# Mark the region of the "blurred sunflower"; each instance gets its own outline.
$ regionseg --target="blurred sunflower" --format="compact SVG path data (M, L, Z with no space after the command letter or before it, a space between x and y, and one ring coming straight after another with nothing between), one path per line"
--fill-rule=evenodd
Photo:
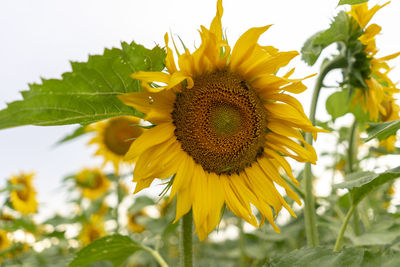
M127 225L128 230L129 230L134 233L140 233L144 231L146 227L145 226L138 223L137 220L139 217L143 216L148 217L148 215L144 210L140 210L142 211L133 214L128 212L127 215L127 220L128 218Z
M127 164L132 162L124 160L124 157L134 139L135 139L144 131L138 126L140 119L133 117L117 117L107 120L98 122L87 127L87 131L93 131L97 134L89 141L89 144L98 144L98 149L95 154L104 158L104 164L111 162L113 165L116 173L118 174L120 165L123 163Z
M93 200L100 197L105 194L108 190L110 186L110 182L107 178L102 172L101 170L97 169L84 169L75 175L76 182L78 186L81 190L83 196Z
M7 236L7 231L6 231L2 229L0 229L0 252L1 252L7 249L11 246L11 242Z
M369 114L370 119L373 121L378 121L380 115L383 117L387 116L387 110L385 107L386 103L394 103L393 94L398 93L399 89L395 85L388 76L388 74L391 69L386 62L399 56L400 52L383 57L377 58L375 57L378 51L375 38L381 31L381 27L376 24L372 24L368 25L375 13L391 2L381 5L376 5L369 10L367 2L359 5L353 5L349 13L351 17L355 20L363 31L362 35L357 39L361 42L363 51L362 55L364 55L362 61L367 64L354 64L358 66L365 65L366 69L365 71L361 72L360 79L364 79L364 83L362 82L364 88L359 88L362 90L357 90L354 97L353 104L360 103L364 111Z
M382 122L386 122L400 119L400 107L393 101L384 101L383 105L385 109L386 113L385 115L381 115ZM397 135L392 135L387 138L387 139L380 141L380 146L385 147L388 152L393 152L395 149L395 144L397 139Z
M84 223L82 226L82 229L78 237L79 241L81 242L83 246L85 246L89 244L95 240L102 237L106 235L106 232L104 227L104 223L101 217L97 215L92 215L89 221Z
M36 192L32 183L32 180L35 174L31 173L26 174L22 173L17 176L13 176L9 181L12 185L17 187L11 191L10 196L10 200L13 208L18 211L22 214L32 214L37 212L38 203L36 199Z
M297 51L281 52L270 46L262 46L257 43L259 38L270 26L251 28L241 36L232 50L223 36L221 21L223 11L222 0L217 3L217 12L209 29L202 26L200 33L202 44L191 54L187 48L178 58L179 71L176 65L172 51L168 46L168 35L165 36L167 54L166 59L167 72L136 72L130 77L140 80L145 91L123 95L119 97L124 103L146 114L145 120L152 122L156 126L147 131L134 141L126 155L126 160L136 160L133 182L137 182L135 193L148 187L156 177L163 179L173 176L170 199L177 195L176 221L192 209L196 230L200 240L204 240L219 222L221 210L224 203L238 216L255 226L261 226L266 219L278 233L280 231L273 221L283 206L295 217L292 210L275 187L274 183L283 187L289 197L301 204L300 199L280 176L279 172L282 167L297 185L290 167L284 156L288 156L298 161L316 163L317 157L313 147L304 141L301 131L312 132L315 138L320 129L315 128L307 118L299 101L284 92L301 93L306 89L301 79L289 79L294 69L281 77L275 75L280 68L286 66L292 58L298 55ZM262 222L258 223L251 209L252 204L260 211ZM153 82L164 83L164 86L152 86Z

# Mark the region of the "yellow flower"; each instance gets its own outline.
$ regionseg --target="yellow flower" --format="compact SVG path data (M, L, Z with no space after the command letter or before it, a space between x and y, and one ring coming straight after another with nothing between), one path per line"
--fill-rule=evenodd
M110 182L102 172L98 169L84 169L77 174L75 178L78 186L82 191L82 195L90 199L95 199L105 194L108 190L110 186Z
M36 199L36 192L33 186L32 181L34 174L32 173L26 173L28 174L21 173L20 175L14 176L9 180L11 184L18 188L12 190L10 194L10 198L13 208L18 211L22 214L29 214L36 213L37 209L38 203Z
M384 107L386 112L385 115L382 115L381 118L383 122L386 122L400 119L400 107L393 101L385 101L383 104ZM395 149L395 143L397 139L397 135L393 135L384 140L380 141L380 146L385 147L388 152L393 152Z
M96 135L90 140L89 144L98 144L98 149L95 154L104 157L104 164L110 161L113 165L116 173L118 173L121 163L129 163L124 160L124 156L128 150L132 142L142 133L142 129L138 126L140 119L133 117L118 117L107 120L98 122L87 127L87 131L95 131Z
M312 132L315 138L319 129L315 128L307 118L299 101L284 92L301 93L306 89L301 79L290 79L293 69L282 77L275 75L280 68L286 66L299 52L279 52L276 48L269 46L262 46L257 43L259 38L270 26L251 28L241 36L232 50L223 36L221 21L223 11L222 0L217 2L217 12L209 29L202 26L200 33L202 42L198 49L191 54L187 48L179 57L177 67L172 51L168 46L168 34L165 35L167 53L166 60L167 72L137 72L130 76L141 81L145 92L131 93L119 97L123 102L146 114L145 120L152 122L156 126L147 131L134 141L126 155L126 159L136 161L133 181L137 182L135 193L149 186L155 178L165 179L174 175L171 191L170 199L177 195L176 221L192 209L196 230L200 240L204 240L219 222L221 210L224 203L238 216L255 226L260 226L267 220L278 233L280 231L273 221L283 206L295 217L292 210L275 187L274 182L286 190L287 195L301 205L300 199L280 176L279 172L282 168L291 178L297 184L290 167L284 156L288 156L298 161L316 163L317 157L313 147L304 141L301 131ZM261 221L259 225L251 209L252 205L260 211ZM165 83L160 87L152 86L152 82Z
M359 40L365 47L364 49L370 62L370 74L366 77L365 82L368 87L368 90L358 90L356 91L353 104L360 103L364 111L368 112L369 116L372 121L378 121L379 115L386 116L386 112L384 104L385 102L394 101L393 94L399 92L395 85L388 76L390 68L386 61L388 61L395 58L400 55L400 52L388 56L377 58L375 56L378 51L376 47L375 40L376 35L381 31L381 27L376 24L371 24L367 27L374 14L380 9L388 4L389 2L381 6L377 5L368 10L368 4L365 3L357 5L353 5L349 13L364 31Z
M78 238L81 242L83 246L85 246L93 242L93 241L106 235L106 232L104 228L104 223L100 216L94 215L92 215L89 221L84 223L81 231Z
M131 232L136 233L140 233L144 231L146 227L143 225L137 223L137 218L141 216L148 216L148 214L143 210L134 214L128 213L127 216L128 221L127 226L127 227Z
M4 230L0 229L0 252L1 252L7 249L11 246L11 242L7 236L7 232Z

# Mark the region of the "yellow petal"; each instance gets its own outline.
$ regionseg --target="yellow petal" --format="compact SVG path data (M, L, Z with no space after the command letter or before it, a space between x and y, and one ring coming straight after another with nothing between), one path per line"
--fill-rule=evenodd
M272 25L268 25L263 27L258 27L252 28L248 30L239 38L234 47L232 53L230 61L230 66L229 66L231 71L235 71L252 53L257 44L257 42L261 34L268 30Z

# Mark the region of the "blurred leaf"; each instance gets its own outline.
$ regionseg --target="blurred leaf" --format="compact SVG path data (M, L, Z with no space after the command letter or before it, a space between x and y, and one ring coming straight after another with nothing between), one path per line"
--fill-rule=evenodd
M344 115L349 112L349 105L350 105L347 93L344 91L340 91L332 94L327 98L326 105L326 109L328 113L332 116L332 120L334 121L338 118Z
M371 172L364 172L354 173L350 175L345 178L346 182L334 185L335 188L346 188L350 190L353 202L354 206L355 205L364 198L367 194L383 184L384 184L397 178L400 177L400 166L395 168L394 168L387 171L379 174Z
M380 123L369 123L369 127L367 129L368 137L363 141L367 142L375 138L377 138L381 141L386 139L391 136L396 134L396 133L400 128L400 120L394 120L392 121Z
M107 236L96 240L84 248L79 251L76 255L75 259L70 263L69 267L84 267L95 262L100 261L109 261L116 267L120 266L127 258L135 252L142 249L141 245L135 242L130 238L126 236L118 235L113 235L111 236Z
M340 0L339 4L338 5L350 4L351 5L360 4L366 2L368 2L368 0Z
M370 120L368 114L364 112L359 103L353 105L352 97L351 95L349 99L349 95L348 90L342 89L341 91L331 94L327 99L326 104L326 108L327 112L331 115L333 121L342 116L348 113L352 113L358 121L363 122Z
M66 136L62 139L58 141L55 145L59 145L76 138L81 136L87 133L85 130L86 127L85 126L81 126L77 128L76 127L75 131L70 134Z
M323 49L336 42L345 42L349 39L349 35L351 31L351 23L348 15L342 10L333 20L330 26L327 30L320 31L313 35L306 41L301 50L302 55L302 59L308 64L312 66L316 62L320 55Z
M144 208L148 206L155 205L155 201L152 198L144 196L143 196L135 198L135 201L128 210L129 213L131 214L135 214L139 212Z
M315 63L319 57L322 51L325 47L321 45L314 44L314 41L323 31L319 32L318 32L310 37L311 38L307 39L303 46L301 50L302 56L303 61L304 61L309 65L311 66L315 64Z
M279 257L275 257L271 259L267 266L292 267L292 266L301 267L317 266L330 267L344 266L349 267L357 267L362 266L364 255L365 250L363 249L348 248L338 253L333 252L331 248L317 247L319 248L304 248L287 253Z
M22 92L23 100L9 103L7 108L0 111L0 129L31 124L40 126L74 124L74 123L87 124L112 117L130 115L142 116L139 112L123 104L117 97L122 94L141 90L139 81L129 78L130 74L137 71L161 71L164 67L165 51L157 46L151 50L147 49L140 45L134 43L130 44L123 42L121 48L105 49L104 54L100 55L89 56L88 61L84 63L71 62L72 72L64 73L61 80L55 79L46 80L42 78L42 84L29 84L30 90Z

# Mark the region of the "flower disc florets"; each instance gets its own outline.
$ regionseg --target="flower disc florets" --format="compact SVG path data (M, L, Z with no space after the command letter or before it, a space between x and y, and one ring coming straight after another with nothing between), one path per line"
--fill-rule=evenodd
M237 74L224 71L218 71L210 74L205 74L195 78L193 88L185 89L180 93L178 93L172 114L173 122L176 126L175 135L182 145L182 149L192 156L196 163L200 164L206 171L218 174L225 173L229 174L234 172L238 173L255 161L258 155L262 155L266 129L266 111L255 91L248 83Z

